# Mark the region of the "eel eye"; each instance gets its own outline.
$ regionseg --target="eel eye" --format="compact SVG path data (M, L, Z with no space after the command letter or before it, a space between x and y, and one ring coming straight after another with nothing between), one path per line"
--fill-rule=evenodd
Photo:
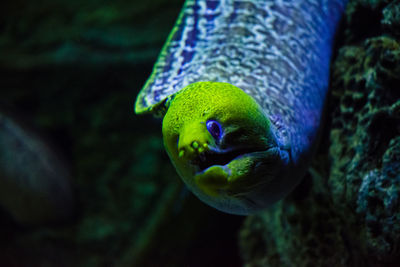
M219 140L222 134L222 129L221 124L214 120L208 120L206 124L207 129L214 138L214 139Z

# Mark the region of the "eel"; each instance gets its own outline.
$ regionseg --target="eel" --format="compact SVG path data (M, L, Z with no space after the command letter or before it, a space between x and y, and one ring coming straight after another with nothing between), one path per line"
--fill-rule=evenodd
M138 114L151 113L156 116L163 117L162 130L165 148L174 166L186 185L200 200L217 209L231 214L246 215L260 211L289 194L304 176L317 143L323 119L323 112L329 86L329 68L335 35L347 0L278 0L274 1L260 0L220 0L216 1L198 0L187 0L149 78L137 97L134 111Z

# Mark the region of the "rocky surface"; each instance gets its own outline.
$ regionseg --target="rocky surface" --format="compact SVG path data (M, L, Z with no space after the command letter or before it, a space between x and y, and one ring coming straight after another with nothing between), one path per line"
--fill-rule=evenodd
M248 217L240 233L240 246L246 266L396 266L400 261L400 92L398 88L400 81L400 48L399 29L400 1L366 1L358 0L349 2L343 27L344 33L338 36L338 51L332 67L332 94L329 100L328 120L320 149L307 176L294 193L262 214Z

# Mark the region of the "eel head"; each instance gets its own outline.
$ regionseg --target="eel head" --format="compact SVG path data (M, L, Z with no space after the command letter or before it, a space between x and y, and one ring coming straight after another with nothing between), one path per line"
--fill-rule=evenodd
M244 215L253 213L280 199L291 190L285 183L289 163L289 153L281 147L275 136L273 127L261 108L254 99L238 88L228 83L210 82L197 82L186 87L168 99L167 108L162 127L164 143L168 154L175 167L185 183L196 196L209 205L228 213Z

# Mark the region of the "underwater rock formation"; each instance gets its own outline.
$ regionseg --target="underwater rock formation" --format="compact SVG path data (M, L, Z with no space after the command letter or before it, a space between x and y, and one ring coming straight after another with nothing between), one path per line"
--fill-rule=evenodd
M35 132L23 125L14 118L0 110L0 207L10 214L16 222L22 225L38 225L46 223L65 220L71 217L73 208L73 198L70 175L64 163L60 158Z
M399 1L363 1L349 2L344 23L344 32L338 39L340 48L332 67L332 94L329 105L326 132L308 175L292 195L262 214L248 217L240 234L241 250L246 266L395 266L400 260L400 98L398 87L400 80Z

